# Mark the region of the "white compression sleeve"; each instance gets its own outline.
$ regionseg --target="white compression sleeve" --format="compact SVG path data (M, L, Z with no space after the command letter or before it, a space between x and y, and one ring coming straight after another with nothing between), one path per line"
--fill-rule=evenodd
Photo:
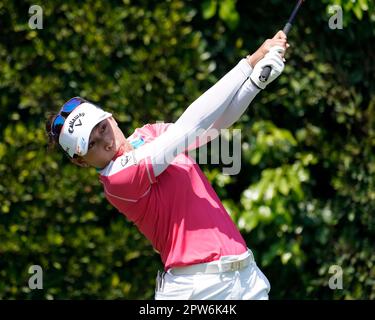
M206 132L197 139L197 141L193 143L189 146L188 150L192 150L201 146L205 144L214 139L220 135L220 130L225 129L229 127L238 120L248 107L257 94L261 91L257 88L248 78L238 91L225 111L209 128Z
M231 102L230 106L228 107L226 111L212 126L214 128L218 130L228 128L238 120L248 107L252 101L255 97L261 90L258 88L248 79L241 87Z
M227 108L239 89L251 74L252 69L246 59L242 59L238 64L214 85L190 105L175 123L170 126L166 131L151 142L144 145L134 151L135 157L138 161L143 158L150 157L155 176L159 175L164 171L177 155L186 150L188 146L207 130L223 113Z

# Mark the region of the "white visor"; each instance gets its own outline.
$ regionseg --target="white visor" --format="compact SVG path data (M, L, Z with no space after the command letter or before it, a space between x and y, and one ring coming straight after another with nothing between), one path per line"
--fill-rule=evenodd
M86 102L81 104L72 111L66 119L59 136L59 143L66 152L72 157L76 154L81 156L87 155L89 139L92 129L100 122L112 116L113 115L90 103Z

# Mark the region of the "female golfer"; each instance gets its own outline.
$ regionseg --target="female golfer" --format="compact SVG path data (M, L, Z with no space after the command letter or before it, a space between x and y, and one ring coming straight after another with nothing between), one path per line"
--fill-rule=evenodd
M288 46L285 34L279 31L274 38L268 40L253 54L243 59L221 79L189 106L175 123L164 123L148 124L136 129L127 139L110 113L79 97L73 98L63 105L58 114L49 118L46 127L51 143L59 144L74 164L84 167L97 167L107 200L138 227L160 254L165 271L157 273L155 299L267 299L271 284L257 266L250 250L213 189L195 161L185 152L200 146L218 136L220 129L228 128L241 116L258 92L280 75L284 68L283 55ZM261 83L259 77L264 66L272 66L272 71L268 80Z

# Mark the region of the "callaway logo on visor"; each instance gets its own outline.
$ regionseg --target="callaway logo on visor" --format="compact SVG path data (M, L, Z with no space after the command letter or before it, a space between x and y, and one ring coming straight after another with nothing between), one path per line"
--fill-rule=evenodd
M82 123L80 119L78 118L85 116L85 113L80 113L75 116L74 117L70 122L69 120L69 127L68 131L71 135L74 131L74 126L82 126ZM76 124L74 123L78 120L79 120Z
M76 154L80 156L86 155L88 150L88 144L91 131L99 122L112 116L111 114L96 106L90 103L86 102L79 105L76 109L71 112L66 121L66 125L63 127L59 137L59 143L63 149L67 151L68 155L72 157Z

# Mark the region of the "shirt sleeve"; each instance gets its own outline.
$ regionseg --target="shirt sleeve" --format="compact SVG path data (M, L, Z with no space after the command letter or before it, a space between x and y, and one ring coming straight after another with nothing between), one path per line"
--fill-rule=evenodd
M150 124L145 125L147 126L150 133L153 137L157 137L166 131L168 128L172 123L156 122L158 123Z
M149 157L144 158L137 161L134 156L134 151L125 154L117 158L111 166L106 171L101 174L100 179L104 186L104 190L107 195L121 200L132 202L136 202L150 192L151 186L156 180L152 167L151 161Z

